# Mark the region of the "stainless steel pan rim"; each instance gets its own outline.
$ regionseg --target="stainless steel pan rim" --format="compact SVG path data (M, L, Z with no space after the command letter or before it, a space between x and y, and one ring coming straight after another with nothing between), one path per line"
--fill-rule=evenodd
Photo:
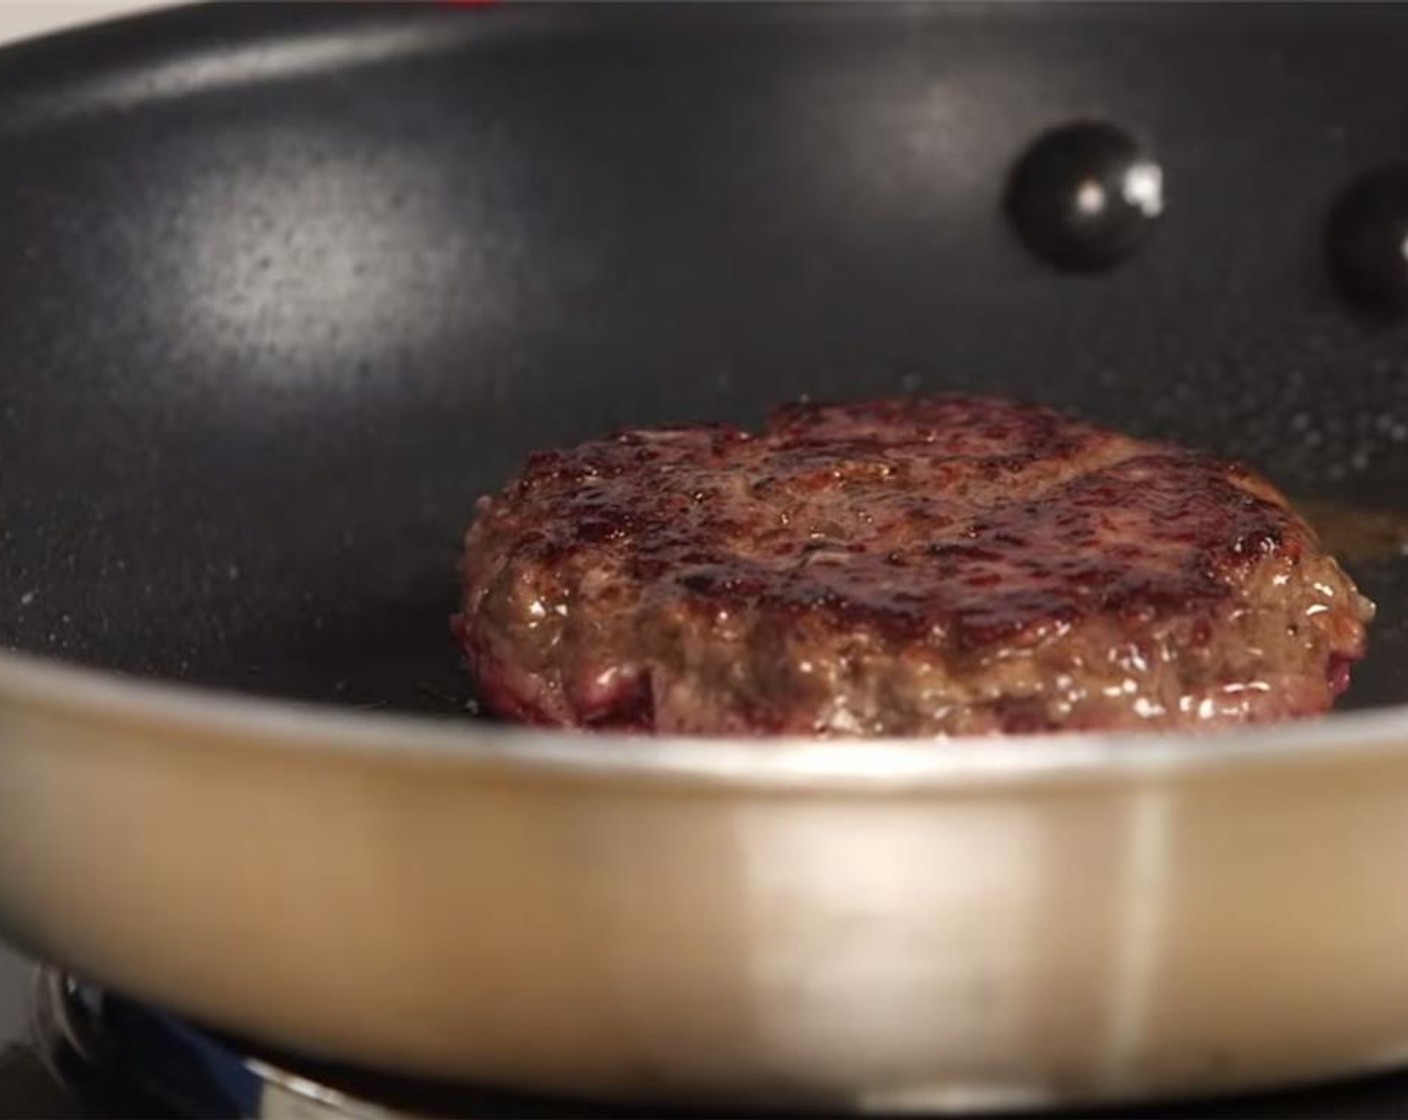
M230 694L180 684L146 680L9 651L0 653L0 712L41 711L83 723L139 725L197 742L215 737L237 741L246 749L352 755L390 765L437 765L578 778L665 780L764 788L851 787L899 790L1185 774L1237 766L1290 766L1332 756L1408 754L1408 704L1332 714L1321 719L1203 734L1075 733L1007 739L965 737L942 742L890 739L847 742L784 738L653 737L566 731L468 721L461 727L442 719L403 714L345 712L319 705Z

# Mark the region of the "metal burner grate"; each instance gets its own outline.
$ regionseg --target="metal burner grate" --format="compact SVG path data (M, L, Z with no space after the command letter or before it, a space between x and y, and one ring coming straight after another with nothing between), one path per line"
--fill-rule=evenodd
M512 1094L375 1075L272 1054L88 985L54 969L44 968L37 975L34 1002L34 1029L44 1060L56 1077L102 1108L127 1116L229 1120L466 1120L491 1117L583 1117L606 1114L580 1104L543 1101ZM646 1114L612 1108L612 1118Z

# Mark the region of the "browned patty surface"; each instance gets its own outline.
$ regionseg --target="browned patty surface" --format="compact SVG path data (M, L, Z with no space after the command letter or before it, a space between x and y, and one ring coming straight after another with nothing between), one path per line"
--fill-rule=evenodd
M486 706L503 716L543 724L686 733L931 736L970 733L1201 726L1271 720L1323 712L1348 684L1348 665L1362 656L1372 608L1274 487L1241 464L1104 431L1049 410L998 399L949 397L783 407L758 435L719 425L643 430L531 456L524 470L495 497L483 499L465 541L463 608L454 625Z

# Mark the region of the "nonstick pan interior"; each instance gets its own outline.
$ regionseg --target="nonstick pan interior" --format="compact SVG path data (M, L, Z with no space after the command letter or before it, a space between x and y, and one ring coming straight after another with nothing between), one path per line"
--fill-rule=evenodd
M15 649L148 675L272 695L461 716L468 695L448 633L459 538L477 495L500 484L527 452L635 423L752 419L784 399L974 388L1047 401L1134 432L1165 435L1253 461L1295 495L1408 514L1408 329L1362 315L1341 297L1324 264L1326 216L1350 183L1408 151L1401 92L1408 9L1392 6L846 5L466 8L276 4L180 9L0 53L0 640ZM1167 207L1151 237L1103 270L1075 275L1048 266L1013 237L1001 203L1011 166L1042 131L1072 120L1106 121L1131 135L1161 167ZM1382 612L1349 702L1362 707L1408 700L1408 562L1381 556L1353 567Z

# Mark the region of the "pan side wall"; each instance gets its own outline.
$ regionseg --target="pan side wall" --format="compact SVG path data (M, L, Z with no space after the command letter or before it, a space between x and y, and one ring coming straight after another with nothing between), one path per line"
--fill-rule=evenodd
M520 1089L625 1100L927 1107L1126 1099L1296 1080L1389 1061L1408 1043L1408 897L1401 878L1408 847L1408 763L1398 757L1230 770L1165 781L1083 781L916 793L774 792L602 778L572 780L466 765L376 759L277 751L228 735L194 743L156 725L107 726L50 712L9 709L0 724L0 890L6 934L87 975L220 1026L318 1055Z

